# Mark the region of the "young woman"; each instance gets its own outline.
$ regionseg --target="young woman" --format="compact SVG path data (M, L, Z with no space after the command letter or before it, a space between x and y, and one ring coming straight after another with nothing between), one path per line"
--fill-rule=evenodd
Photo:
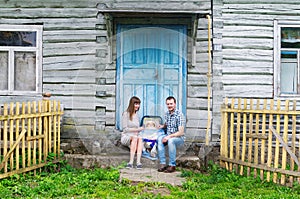
M121 137L121 141L122 145L127 146L130 148L130 159L126 167L130 169L133 168L133 165L135 153L137 154L137 163L136 168L138 169L142 169L141 158L143 146L143 142L142 138L138 136L138 133L144 129L143 127L140 127L140 119L138 114L137 113L139 110L140 106L140 102L141 102L139 98L135 96L134 96L130 98L129 104L127 109L122 115L122 123L123 131Z

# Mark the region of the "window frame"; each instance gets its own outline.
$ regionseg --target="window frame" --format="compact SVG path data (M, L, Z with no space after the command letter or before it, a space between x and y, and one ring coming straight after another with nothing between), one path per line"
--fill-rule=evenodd
M7 52L8 54L8 90L0 90L0 95L38 95L42 93L42 42L43 26L41 25L10 25L12 24L6 25L0 24L0 31L18 31L22 32L25 31L32 32L36 32L36 46L34 47L22 46L0 46L0 51ZM14 72L15 52L35 52L36 56L36 63L35 72L36 76L35 83L35 90L33 91L26 91L14 90L14 83L15 77Z
M300 93L298 90L296 94L293 94L281 93L281 81L280 77L281 73L281 51L288 50L288 48L285 48L281 49L281 28L284 27L289 27L300 28L300 21L295 21L279 20L275 20L274 23L274 97L277 98L300 99ZM298 78L297 80L299 84L300 82L300 76L299 78L300 70L300 61L298 61L297 69L298 71ZM300 54L300 48L294 48L289 50L298 51ZM299 58L299 53L298 56Z

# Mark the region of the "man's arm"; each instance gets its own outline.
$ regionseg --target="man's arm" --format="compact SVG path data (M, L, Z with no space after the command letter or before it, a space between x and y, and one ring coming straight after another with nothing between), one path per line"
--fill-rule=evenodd
M178 129L178 131L174 133L167 136L165 136L169 138L183 136L184 134L184 126L179 126Z
M168 139L175 137L178 137L184 135L184 126L179 126L178 131L172 134L170 134L164 137L162 141L164 143L165 143L169 140Z

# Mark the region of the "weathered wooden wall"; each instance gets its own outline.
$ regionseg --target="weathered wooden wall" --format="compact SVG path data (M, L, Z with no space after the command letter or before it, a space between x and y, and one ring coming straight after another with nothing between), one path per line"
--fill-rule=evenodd
M96 54L96 49L98 44L96 41L96 37L100 32L95 28L97 23L97 11L96 6L98 2L93 0L85 1L70 1L66 0L58 1L42 1L38 0L26 1L18 1L13 0L1 2L0 11L0 24L38 24L43 25L43 92L51 92L52 98L60 100L65 109L63 131L62 137L78 137L81 128L90 129L94 129L95 123L95 107L96 100L95 96L96 86L95 82L96 78L95 67L99 60ZM35 100L41 98L41 94L34 96L2 96L1 101Z
M273 55L274 45L274 20L300 20L299 13L300 6L299 1L293 0L288 0L284 1L278 0L268 0L263 1L255 0L250 1L246 0L224 0L224 5L222 11L222 17L224 26L222 31L223 55L223 78L224 90L227 97L242 97L265 98L272 98L274 91L273 79L274 77L274 59Z
M187 138L190 140L196 140L201 141L205 140L205 137L207 125L207 83L208 58L207 53L208 49L207 26L207 20L204 15L198 19L197 29L197 33L195 41L196 54L194 58L196 63L192 65L192 59L191 57L193 44L189 43L189 55L190 59L188 64L187 87ZM147 0L139 1L128 1L124 0L124 1L113 2L113 1L98 5L99 10L126 10L124 11L133 10L144 10L165 13L168 11L190 12L211 13L211 1L207 0L193 1L189 0L183 1L176 0L172 1L151 1ZM109 82L115 77L115 59L113 59L112 63L103 63L99 64L100 72L104 68L108 72ZM111 117L111 113L101 107L99 112L105 113L109 113ZM103 14L99 13L98 18L105 22ZM107 82L107 77L101 76L102 82ZM121 19L120 15L118 18L123 21L127 19L126 15L122 14L125 19ZM108 129L109 125L105 124L105 129ZM189 38L190 43L194 38Z
M60 100L64 107L62 138L86 138L94 141L106 136L112 140L116 138L110 134L115 134L115 103L116 65L115 60L111 59L111 53L114 46L110 41L107 21L103 14L97 12L103 8L125 10L152 10L165 12L165 10L193 12L211 13L211 0L181 0L163 1L135 0L131 1L123 0L117 1L111 0L101 1L91 0L87 1L83 0L53 0L49 1L39 0L23 1L12 0L0 2L0 24L38 24L43 25L43 92L53 93L51 98ZM195 64L188 63L188 82L187 89L188 93L187 106L187 136L191 139L204 139L207 125L207 68L208 64L207 51L207 19L202 17L198 21L196 44ZM1 96L1 103L9 101L30 100L40 99L41 95L33 96ZM95 134L100 136L95 139Z
M213 62L213 117L212 134L213 140L218 140L218 134L220 127L220 107L225 97L260 98L274 98L274 78L276 74L274 72L274 20L300 20L299 13L300 5L298 0L287 0L285 1L279 0L213 0L213 40L214 44L213 55L214 53Z

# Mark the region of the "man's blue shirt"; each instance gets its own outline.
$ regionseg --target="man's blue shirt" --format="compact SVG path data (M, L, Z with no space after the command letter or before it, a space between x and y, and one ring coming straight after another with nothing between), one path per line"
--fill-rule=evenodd
M174 109L176 110L172 113L171 114L168 110L166 113L165 118L165 122L167 127L167 131L166 132L168 135L177 132L179 130L179 126L181 126L185 127L185 118L183 114L177 109Z

